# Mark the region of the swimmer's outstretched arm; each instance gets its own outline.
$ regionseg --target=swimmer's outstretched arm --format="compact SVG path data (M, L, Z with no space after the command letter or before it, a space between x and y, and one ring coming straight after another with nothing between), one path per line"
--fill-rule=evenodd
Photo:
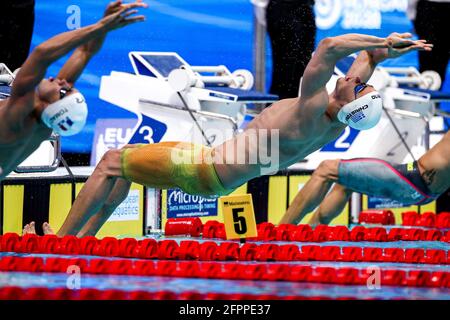
M368 82L378 64L388 59L395 58L413 51L431 51L434 45L426 43L426 40L417 40L412 45L400 48L396 48L392 46L388 48L369 50L364 50L360 52L347 74L348 77L359 77L362 82ZM413 35L409 33L392 33L387 39L393 38L394 37L409 40Z
M73 85L80 76L92 57L100 51L106 38L108 30L105 30L105 32L101 33L97 38L93 39L77 48L59 72L57 78L64 79L69 83ZM148 5L139 0L132 4L122 4L121 0L110 3L107 7L104 14L104 19L115 14L122 9L126 7L135 8L140 7L145 9ZM131 21L137 22L143 20L143 16L139 17L133 17ZM133 11L129 11L129 13L138 12L134 9Z
M387 49L397 54L406 52L410 50L413 45L417 50L422 47L426 47L426 44L420 40L416 41L395 35L391 35L387 38L381 38L373 36L360 34L346 34L340 36L327 38L323 39L319 44L315 53L306 67L302 83L301 94L302 97L311 97L315 95L319 92L325 90L326 85L333 74L336 63L341 59L351 54L364 50L370 51L380 49Z
M113 14L105 17L95 24L76 30L60 34L50 39L36 47L24 64L17 75L13 85L11 98L24 96L30 93L34 93L35 88L44 77L48 67L54 62L76 48L102 36L109 31L122 27L135 22L144 20L143 16L134 17L130 18L129 16L137 12L132 8L141 7L143 3L134 3L125 6Z

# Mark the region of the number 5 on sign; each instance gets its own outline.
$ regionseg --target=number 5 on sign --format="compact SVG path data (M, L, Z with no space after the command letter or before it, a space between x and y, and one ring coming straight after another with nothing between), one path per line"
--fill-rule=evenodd
M227 239L237 239L257 237L257 230L252 198L250 194L245 195L227 196L220 198L220 206L222 209L224 220L226 235Z

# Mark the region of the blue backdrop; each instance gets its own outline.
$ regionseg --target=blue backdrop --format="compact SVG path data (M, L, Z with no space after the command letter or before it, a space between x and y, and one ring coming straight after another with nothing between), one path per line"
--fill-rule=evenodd
M77 84L77 88L84 93L89 103L90 111L87 127L82 133L73 137L63 138L63 151L89 153L91 149L96 120L100 118L134 118L132 114L100 100L98 96L101 75L109 74L111 70L132 71L127 55L129 51L176 51L190 63L196 65L210 65L224 64L232 70L240 68L253 69L252 56L253 8L249 0L224 0L220 1L202 0L170 0L158 1L148 0L150 8L145 11L148 21L115 31L109 35L102 50L90 63ZM317 41L325 37L351 32L358 32L382 36L394 31L403 32L412 30L412 26L405 14L407 0L366 0L362 1L342 0L317 0L316 10L318 30ZM33 39L33 47L54 35L68 30L67 21L71 14L67 9L74 4L79 7L82 27L100 20L108 0L89 1L85 0L36 0L36 21ZM403 66L417 66L417 58L414 53L388 63ZM271 66L270 47L267 41L267 88L270 83ZM47 75L56 75L65 60L63 59L51 66ZM449 90L449 80L444 87Z

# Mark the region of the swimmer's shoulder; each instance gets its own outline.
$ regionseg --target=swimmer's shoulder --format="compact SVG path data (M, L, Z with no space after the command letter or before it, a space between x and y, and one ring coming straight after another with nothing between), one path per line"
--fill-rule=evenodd
M300 99L299 97L295 98L288 98L279 100L275 102L263 110L268 110L276 108L282 108L288 106L290 106L296 103L299 103Z

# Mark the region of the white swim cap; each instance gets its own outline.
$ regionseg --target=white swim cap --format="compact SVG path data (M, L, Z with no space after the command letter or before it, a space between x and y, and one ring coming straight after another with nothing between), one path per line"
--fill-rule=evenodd
M379 121L381 117L382 109L382 98L378 92L374 91L367 94L343 106L339 112L337 116L339 121L355 129L360 130L366 130L371 128L375 126Z
M42 122L56 133L62 136L69 136L77 134L84 128L88 113L88 108L84 97L81 93L77 92L67 96L48 106L43 112L41 116Z

